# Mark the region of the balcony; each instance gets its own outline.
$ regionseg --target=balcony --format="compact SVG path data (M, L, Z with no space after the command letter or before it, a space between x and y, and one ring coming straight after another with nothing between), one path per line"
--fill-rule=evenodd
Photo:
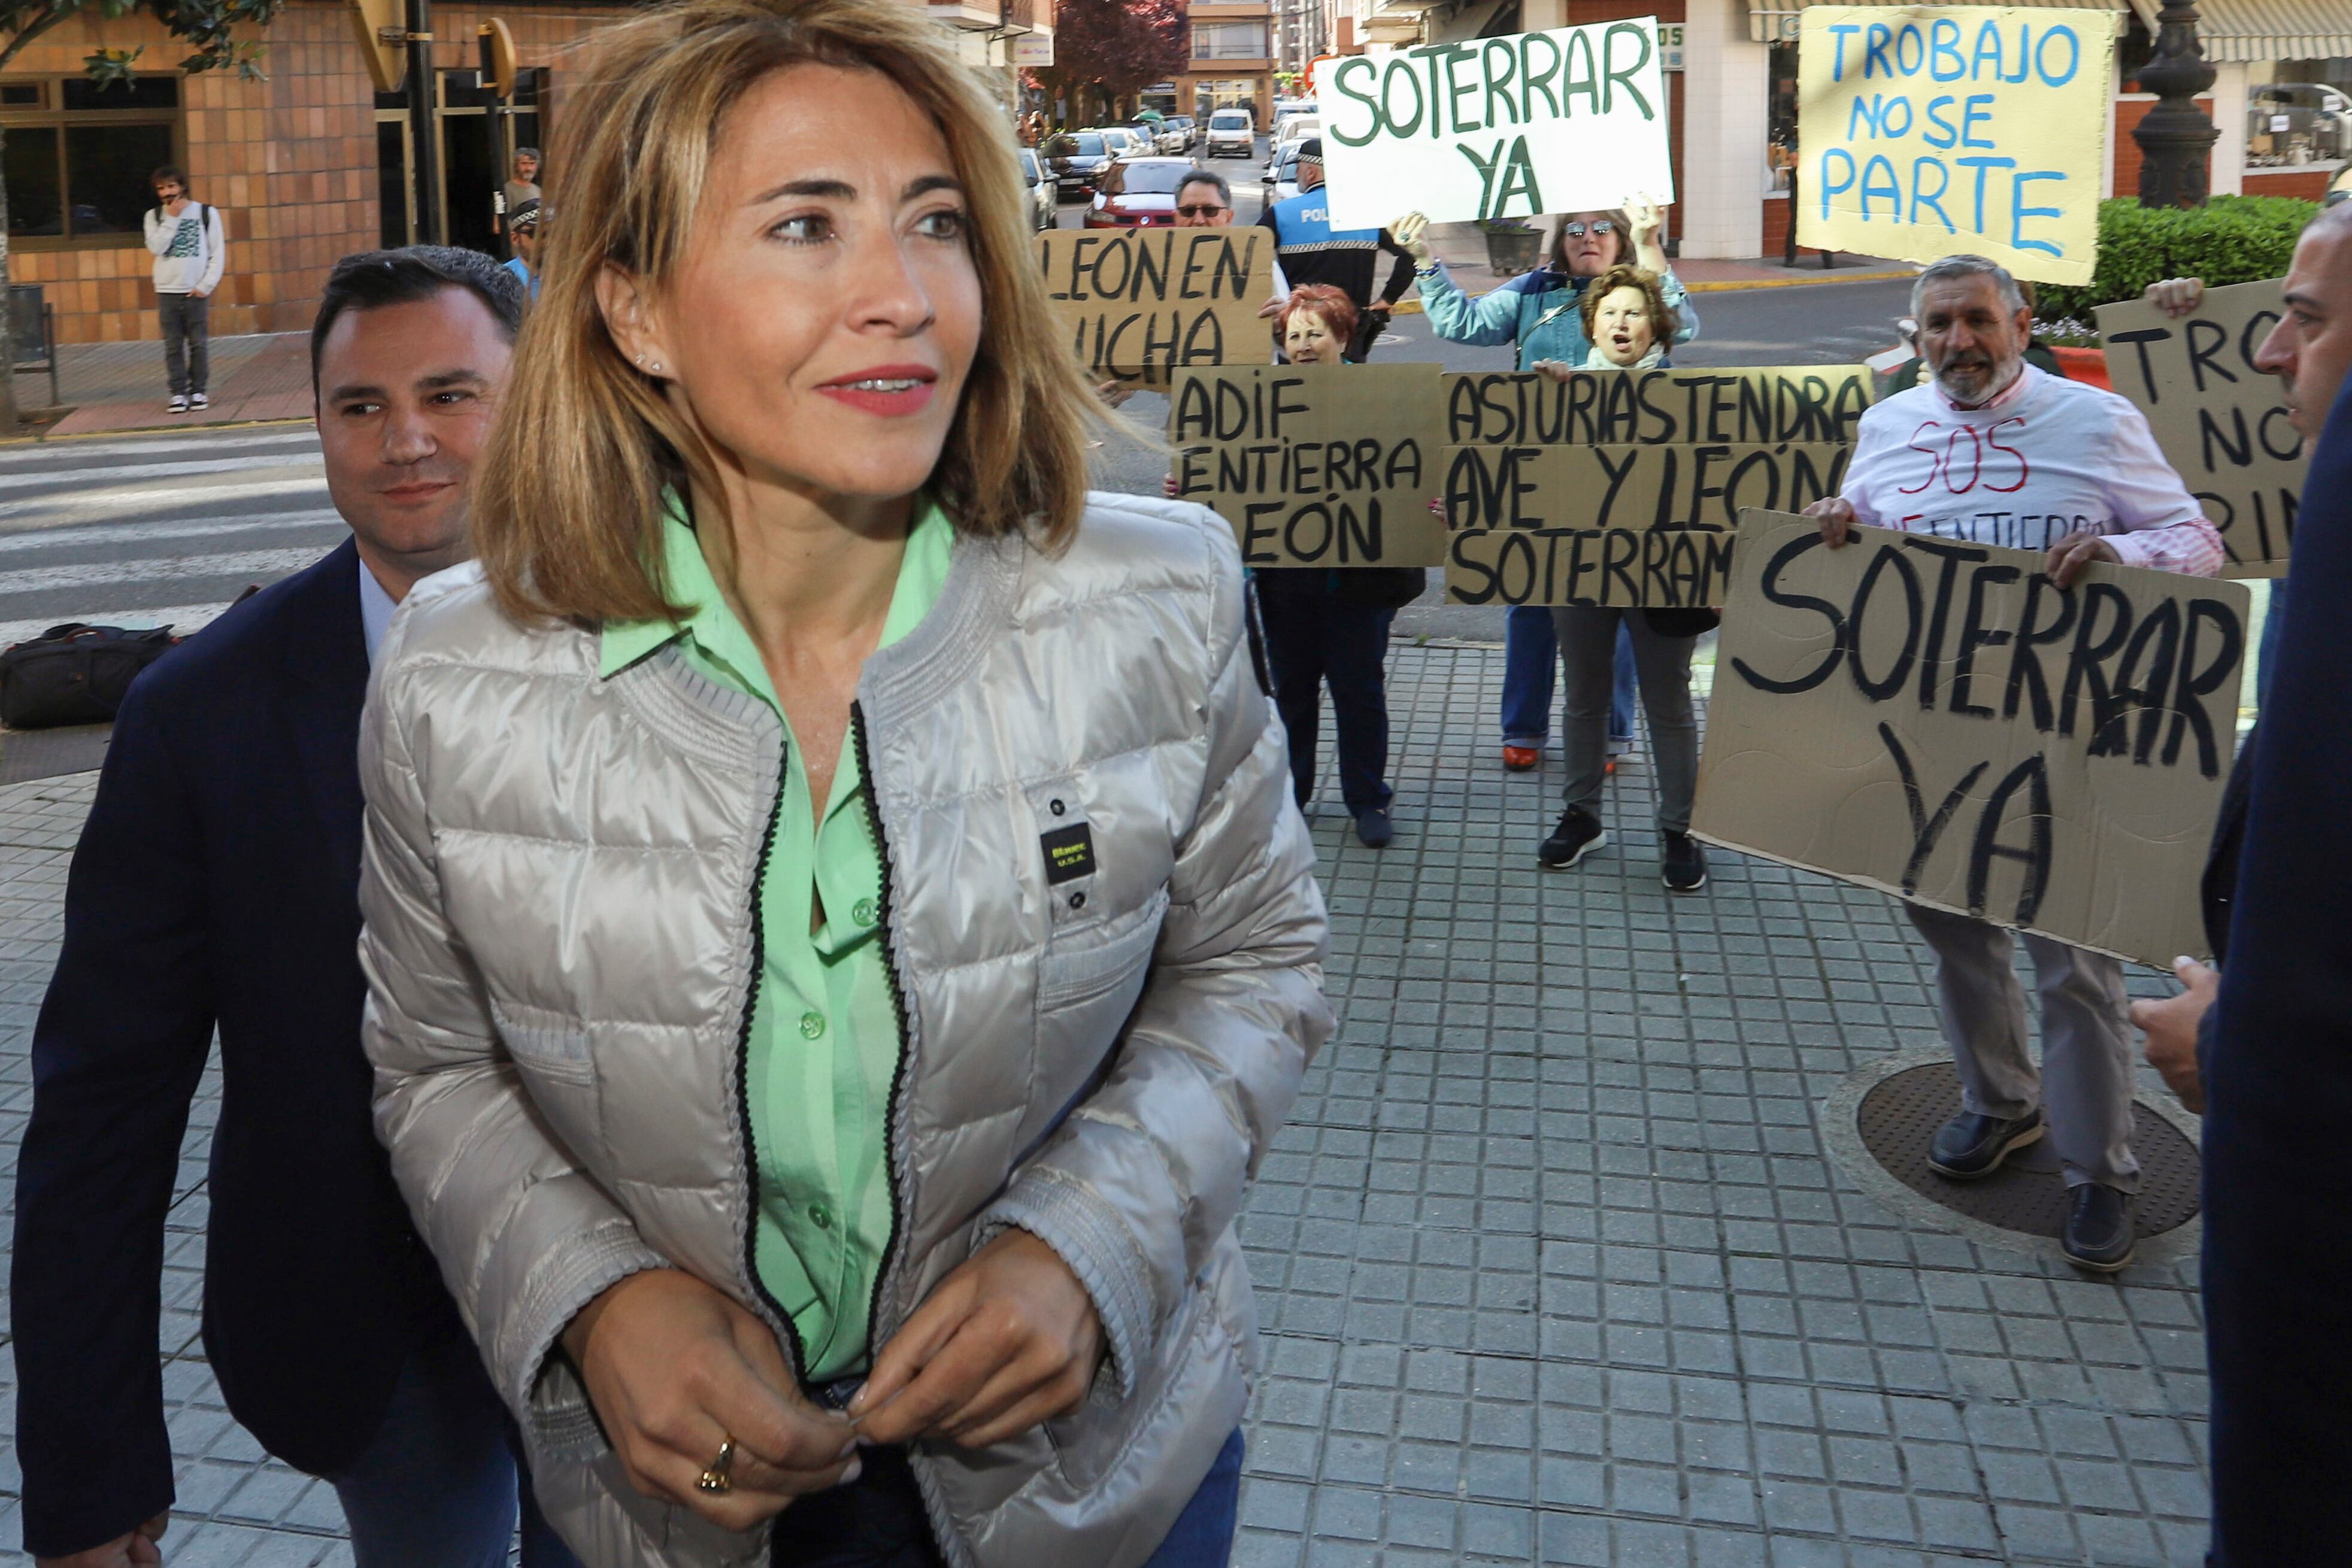
M933 22L961 31L995 32L1006 26L1005 7L1002 0L929 0L926 6L927 14Z

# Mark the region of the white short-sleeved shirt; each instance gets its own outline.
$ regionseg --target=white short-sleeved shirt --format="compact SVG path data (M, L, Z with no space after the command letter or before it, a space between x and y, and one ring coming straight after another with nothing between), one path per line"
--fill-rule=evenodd
M2126 564L2157 564L2130 535L2201 522L2202 509L2160 452L2142 414L2122 396L2087 384L2053 376L2030 364L2003 393L1980 409L1958 408L1929 380L1871 408L1862 419L1843 492L1863 524L2009 548L2043 550L2074 531L2090 528L2113 537Z

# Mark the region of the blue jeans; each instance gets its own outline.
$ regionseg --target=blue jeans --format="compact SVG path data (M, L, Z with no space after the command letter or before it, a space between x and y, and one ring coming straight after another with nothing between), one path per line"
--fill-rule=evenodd
M1558 667L1557 644L1549 607L1528 605L1508 608L1506 622L1506 667L1500 716L1505 745L1539 747L1548 737ZM1614 653L1609 739L1622 741L1633 738L1636 673L1629 631L1622 623Z
M799 1499L781 1519L772 1537L771 1568L937 1568L942 1560L932 1540L921 1497L902 1448L869 1448L863 1451L861 1474L856 1482ZM1144 1568L1227 1568L1237 1527L1238 1488L1244 1450L1244 1436L1238 1427L1228 1437L1211 1469Z
M342 1502L358 1568L505 1568L520 1517L523 1568L580 1568L578 1561L544 1521L532 1496L518 1436L471 1343L455 1336L413 1351L394 1388L392 1403L369 1446L351 1469L329 1478Z

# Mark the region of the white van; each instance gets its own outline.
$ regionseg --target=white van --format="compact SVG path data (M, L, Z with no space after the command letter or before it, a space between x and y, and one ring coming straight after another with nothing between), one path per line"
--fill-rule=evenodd
M1255 150L1255 131L1253 115L1246 110L1224 109L1213 111L1210 116L1205 139L1205 150L1209 157L1229 156L1250 157Z

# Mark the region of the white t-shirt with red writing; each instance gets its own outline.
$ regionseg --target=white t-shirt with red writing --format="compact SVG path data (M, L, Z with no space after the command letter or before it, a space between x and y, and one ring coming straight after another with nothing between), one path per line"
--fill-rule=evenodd
M2026 365L2011 387L1980 409L1960 409L1931 380L1890 397L1864 414L1842 492L1862 524L2013 549L2043 550L2074 532L2090 528L2110 537L2123 564L2210 575L2224 559L2218 534L2159 450L2142 414L2120 395Z

